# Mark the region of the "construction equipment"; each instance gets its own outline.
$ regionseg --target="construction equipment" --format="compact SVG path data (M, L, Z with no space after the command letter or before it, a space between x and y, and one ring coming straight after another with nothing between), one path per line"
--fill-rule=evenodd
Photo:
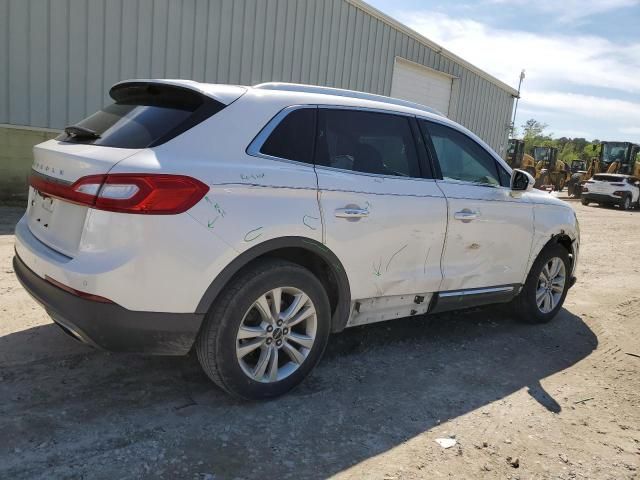
M548 146L542 147L535 146L533 150L533 156L535 163L535 176L536 180L535 187L540 189L561 191L565 185L570 176L568 167L565 163L557 159L557 148Z
M640 145L629 142L601 142L600 158L601 168L608 173L617 173L637 176L640 172Z
M640 176L640 145L629 142L601 142L599 155L590 159L587 171L579 171L573 172L568 184L569 195L580 199L583 186L587 180L591 179L595 175L601 173L607 173L612 174L616 173ZM597 147L594 144L594 153Z
M524 153L524 140L516 139L510 139L506 157L507 162L512 168L516 168L524 170L528 172L535 177L535 159L530 155Z

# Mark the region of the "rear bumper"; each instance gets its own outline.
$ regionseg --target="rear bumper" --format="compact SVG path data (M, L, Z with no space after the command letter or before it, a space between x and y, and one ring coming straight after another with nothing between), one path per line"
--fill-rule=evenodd
M601 194L586 192L582 192L582 198L587 199L585 200L596 202L617 204L622 202L624 198L610 195L606 194Z
M65 330L84 343L106 350L161 355L183 355L188 353L194 342L203 319L203 314L146 312L132 311L115 304L98 302L76 296L51 284L30 270L22 260L16 255L13 260L14 270L19 281L32 297L42 305L53 320Z

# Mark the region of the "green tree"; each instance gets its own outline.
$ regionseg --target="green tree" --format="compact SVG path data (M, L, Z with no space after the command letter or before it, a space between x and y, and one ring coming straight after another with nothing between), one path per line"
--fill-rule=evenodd
M525 143L525 153L532 154L533 147L538 146L556 146L551 144L553 141L551 135L546 135L544 132L549 125L540 122L534 119L529 119L522 125L523 133L523 139Z
M524 138L530 137L540 137L548 126L547 124L544 124L534 119L528 119L522 126L524 134Z

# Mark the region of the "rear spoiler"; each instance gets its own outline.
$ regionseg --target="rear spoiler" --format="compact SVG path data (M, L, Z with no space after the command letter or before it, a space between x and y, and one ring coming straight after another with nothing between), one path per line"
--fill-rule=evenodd
M131 79L116 83L111 87L110 94L115 89L122 87L128 84L164 85L173 86L190 90L213 99L221 103L225 106L230 104L242 96L247 91L246 87L231 85L202 83L190 80L174 79Z

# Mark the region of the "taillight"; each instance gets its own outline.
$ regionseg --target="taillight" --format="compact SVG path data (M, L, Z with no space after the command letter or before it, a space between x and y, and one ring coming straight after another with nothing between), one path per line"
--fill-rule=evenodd
M625 193L625 191L615 191L614 190L613 195L619 197L623 197Z
M93 175L81 178L71 185L55 182L33 173L30 178L30 185L43 194L102 210L126 213L151 214L177 214L185 212L199 202L209 190L208 186L196 179L187 176L164 174L123 174Z
M582 192L588 192L588 188L585 186L582 187Z

